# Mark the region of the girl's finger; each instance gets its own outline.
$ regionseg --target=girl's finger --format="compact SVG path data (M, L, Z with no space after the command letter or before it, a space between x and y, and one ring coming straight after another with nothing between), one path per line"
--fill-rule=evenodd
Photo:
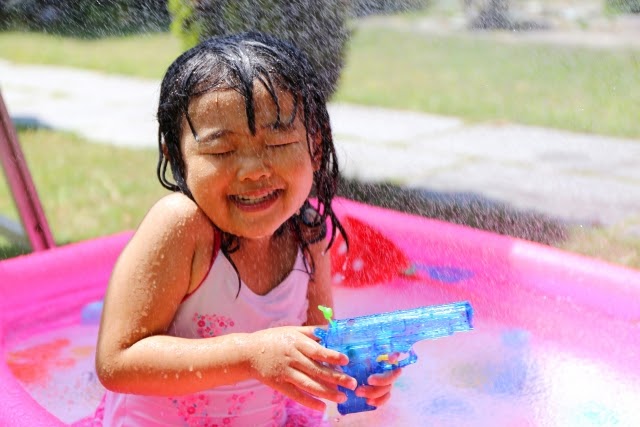
M307 357L317 362L326 363L333 365L343 366L348 364L349 360L347 356L337 351L326 348L316 342L310 341L305 341L300 343L299 350Z
M369 399L377 399L385 395L390 393L392 385L380 386L368 386L364 385L357 388L355 392L356 396L363 397Z
M326 366L322 364L306 358L302 358L292 363L292 366L309 377L319 382L334 386L341 386L351 390L355 389L357 385L357 381L355 379L341 371L335 369L330 366Z
M301 326L297 328L301 333L307 336L315 341L318 341L319 339L315 334L315 330L319 328L322 329L326 329L326 326Z
M368 377L367 383L372 386L384 386L393 384L401 374L401 369L395 369L390 371L386 371L380 374L374 374Z
M392 394L388 393L380 397L373 399L367 399L366 403L372 406L379 407L383 405L390 399L391 395Z
M337 388L323 384L317 381L301 372L297 371L292 373L288 380L292 385L305 393L314 397L328 400L338 403L346 402L346 395L338 390Z
M326 405L322 400L317 399L311 395L304 392L295 386L289 383L285 383L277 390L286 396L306 407L319 411L325 411Z

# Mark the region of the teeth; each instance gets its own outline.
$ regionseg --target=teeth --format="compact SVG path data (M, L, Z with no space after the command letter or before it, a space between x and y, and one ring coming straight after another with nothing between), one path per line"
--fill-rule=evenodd
M275 191L273 191L263 196L259 197L238 196L235 196L236 199L241 202L247 204L257 204L262 202L270 198L272 198L275 193Z

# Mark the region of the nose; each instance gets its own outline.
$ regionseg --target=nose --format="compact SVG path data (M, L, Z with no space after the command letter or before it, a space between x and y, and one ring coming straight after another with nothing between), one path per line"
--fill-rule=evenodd
M252 155L244 156L240 161L240 166L238 172L238 179L242 181L247 180L257 181L271 176L271 168L267 160L264 156L264 153L252 153Z

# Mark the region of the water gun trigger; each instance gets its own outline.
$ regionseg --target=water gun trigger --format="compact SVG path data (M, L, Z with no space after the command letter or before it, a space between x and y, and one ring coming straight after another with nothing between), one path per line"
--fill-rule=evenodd
M418 358L417 355L413 349L410 349L408 353L397 352L379 355L376 359L376 362L378 362L379 366L383 371L399 369L408 365L416 362ZM406 357L402 357L403 355L407 355Z

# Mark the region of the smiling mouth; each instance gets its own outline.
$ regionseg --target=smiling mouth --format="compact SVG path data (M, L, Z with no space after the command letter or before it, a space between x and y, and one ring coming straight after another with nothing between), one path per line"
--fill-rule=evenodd
M229 196L232 201L237 205L241 207L250 209L255 208L260 209L268 206L279 197L283 190L274 190L260 196L235 195Z

